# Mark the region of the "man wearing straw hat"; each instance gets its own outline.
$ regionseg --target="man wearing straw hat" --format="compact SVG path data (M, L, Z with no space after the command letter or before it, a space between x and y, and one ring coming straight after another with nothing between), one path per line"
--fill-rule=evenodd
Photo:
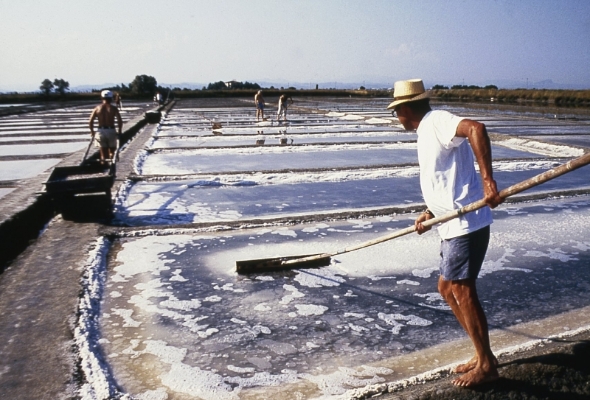
M488 246L492 216L490 208L494 208L504 200L499 195L492 173L490 141L485 126L479 122L458 117L446 111L430 109L428 94L421 79L394 82L394 100L387 108L392 110L406 130L417 130L418 138L417 142L421 190L428 209L415 220L416 230L420 235L431 228L422 226L422 222L462 207L470 203L485 198L487 206L442 224L438 229L441 240L441 257L438 290L450 307L459 322L468 334L475 348L475 355L469 362L456 366L454 372L463 374L452 381L454 385L468 387L498 380L497 361L490 347L487 320L477 295L476 282ZM479 177L474 166L474 154L480 170Z

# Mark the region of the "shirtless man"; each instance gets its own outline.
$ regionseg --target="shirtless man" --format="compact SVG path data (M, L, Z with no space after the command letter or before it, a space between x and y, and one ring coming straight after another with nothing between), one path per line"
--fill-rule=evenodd
M112 159L117 147L118 137L121 133L123 124L118 108L111 104L113 97L113 92L104 89L101 93L102 104L94 108L89 119L89 127L93 138L95 137L94 122L95 118L98 118L98 138L96 139L100 148L100 163L105 163L106 159ZM117 120L117 130L115 127L115 117Z
M260 119L264 120L264 109L265 103L264 99L262 95L262 91L260 89L256 94L254 98L254 100L256 107L256 117L258 122Z

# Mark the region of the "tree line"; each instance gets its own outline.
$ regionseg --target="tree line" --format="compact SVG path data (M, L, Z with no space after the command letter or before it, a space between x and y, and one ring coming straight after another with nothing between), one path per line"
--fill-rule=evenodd
M157 79L152 76L146 75L137 75L132 82L127 85L123 84L99 89L100 90L109 89L117 92L130 94L140 96L153 96L158 91L162 92L169 89L158 86ZM40 90L43 95L48 96L53 92L64 96L69 89L70 83L62 79L56 79L52 81L49 79L44 79L41 83Z
M484 87L479 86L475 85L452 85L449 89L449 86L448 86L437 84L432 87L432 90L456 90L467 89L471 90L476 89L497 90L499 88L495 85L488 85Z
M44 79L41 84L40 89L43 94L47 96L53 91L58 93L63 96L69 89L69 82L62 79L58 79L56 78L53 82L48 79Z
M152 96L157 92L164 92L170 89L159 86L155 77L147 75L137 75L132 82L127 85L123 83L115 86L102 88L99 90L109 89L120 93L138 96ZM258 90L262 88L258 83L232 81L229 85L222 81L210 83L201 90L230 90L245 89ZM52 92L64 96L69 89L69 83L63 79L56 79L52 81L49 79L44 79L41 83L40 89L42 94L49 96ZM174 88L174 90L182 90L179 88Z

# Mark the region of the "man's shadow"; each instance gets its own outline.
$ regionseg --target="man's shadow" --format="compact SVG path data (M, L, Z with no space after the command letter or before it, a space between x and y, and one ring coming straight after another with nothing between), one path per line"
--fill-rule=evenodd
M570 349L560 348L559 352L519 359L500 364L500 379L492 383L482 385L472 389L472 394L479 393L486 398L493 393L493 398L577 400L590 400L590 340L585 340L577 343ZM556 340L557 342L568 343L568 340Z

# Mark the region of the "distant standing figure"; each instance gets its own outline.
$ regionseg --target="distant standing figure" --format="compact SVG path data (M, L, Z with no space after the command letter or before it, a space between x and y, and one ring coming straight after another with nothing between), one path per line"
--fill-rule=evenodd
M254 100L256 108L256 116L258 122L260 119L264 120L264 111L265 101L262 95L262 91L260 89L256 94L254 98Z
M118 144L118 137L121 133L123 124L119 110L115 106L111 104L113 97L113 93L109 90L103 90L101 93L102 104L94 108L89 119L89 127L92 135L100 148L100 162L104 164L108 158L112 160ZM94 127L94 120L98 118L98 138L96 138ZM117 121L117 129L115 126L115 118Z
M115 92L114 95L114 103L116 107L120 110L122 109L122 102L120 94L117 92Z
M163 97L161 93L159 92L157 92L156 95L156 100L157 104L161 105L162 103L163 105Z
M279 97L278 107L277 120L278 121L280 121L281 116L283 116L284 121L287 121L287 111L288 105L287 103L289 99L291 105L292 103L293 105L293 101L291 96L288 96L284 94Z

